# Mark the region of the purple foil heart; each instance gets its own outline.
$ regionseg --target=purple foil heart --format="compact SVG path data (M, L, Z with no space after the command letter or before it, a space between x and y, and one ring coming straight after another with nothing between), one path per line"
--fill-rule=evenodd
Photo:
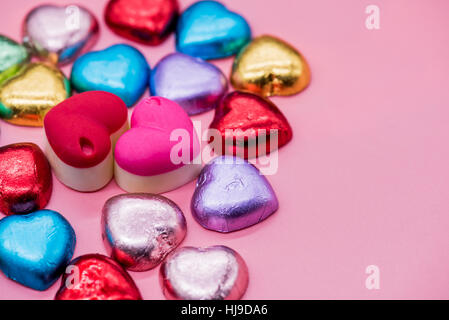
M201 59L192 57L181 53L172 53L163 58L155 67L151 73L150 82L150 90L152 95L164 97L176 102L190 115L198 114L209 110L215 108L228 89L227 79L221 71L213 65Z
M239 158L228 156L221 156L213 160L204 167L199 176L194 194L192 198L191 207L194 218L204 227L208 229L224 233L239 230L254 225L267 218L277 210L279 205L274 191L265 176L263 176L257 168L245 160Z
M66 6L44 5L40 5L29 12L26 17L23 24L23 30L24 42L36 55L53 63L65 64L71 62L80 54L86 51L94 44L97 39L99 31L98 23L94 15L88 9L74 5Z

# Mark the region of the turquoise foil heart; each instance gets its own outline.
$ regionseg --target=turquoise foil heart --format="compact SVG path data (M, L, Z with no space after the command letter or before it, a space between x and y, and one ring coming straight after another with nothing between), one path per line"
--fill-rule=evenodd
M75 232L67 220L57 212L49 210L41 210L25 215L11 215L0 220L0 268L5 274L9 278L26 286L36 290L46 290L56 281L63 272L73 256L76 241Z
M71 74L71 80L73 87L77 92L81 92L97 90L106 91L117 95L125 102L128 107L134 105L147 88L150 70L149 66L144 56L138 50L131 46L123 44L118 44L101 51L91 52L83 55L76 60L73 66Z
M214 59L227 57L235 54L251 40L251 31L249 26L245 19L236 13L229 11L225 6L218 2L214 1L201 1L192 5L183 13L178 22L176 34L176 46L178 51L189 55L206 59Z

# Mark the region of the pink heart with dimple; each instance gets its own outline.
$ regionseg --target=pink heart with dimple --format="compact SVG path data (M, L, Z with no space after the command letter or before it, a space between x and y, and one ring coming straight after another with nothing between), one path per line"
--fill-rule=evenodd
M192 122L185 111L176 103L168 99L160 97L151 97L142 101L136 106L131 118L131 129L124 133L120 138L117 143L115 151L115 159L118 166L127 171L133 174L141 176L151 176L166 173L181 167L187 163L176 163L172 160L171 155L173 149L182 142L185 147L181 152L184 150L190 154L186 155L179 154L181 158L191 161L196 158L200 151L200 147L198 138ZM185 133L181 140L173 139L181 132ZM184 140L185 136L189 140Z

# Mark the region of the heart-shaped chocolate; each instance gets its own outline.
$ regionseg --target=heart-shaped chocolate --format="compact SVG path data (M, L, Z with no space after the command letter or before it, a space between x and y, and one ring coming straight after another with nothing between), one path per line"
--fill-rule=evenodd
M69 97L71 93L70 84L61 71L51 66L41 63L31 63L22 68L14 77L10 78L1 85L0 90L0 117L6 121L13 124L27 126L42 126L45 115L49 110L60 102Z
M167 37L174 29L178 15L179 8L177 0L110 0L105 11L105 20L108 26L117 34L128 39L142 43L152 45L157 45L164 41Z
M131 128L120 137L115 148L115 178L119 186L127 192L136 192L159 193L174 189L194 179L197 175L202 163L197 161L200 154L199 140L191 120L186 113L176 102L160 97L151 97L142 101L135 107L131 119Z
M235 91L228 94L222 99L220 105L216 110L214 119L210 125L210 129L217 130L219 135L221 135L221 149L223 154L236 155L246 159L255 157L265 155L281 147L287 143L292 139L292 129L287 120L280 110L270 101L252 93ZM219 143L219 139L212 143Z
M23 214L42 209L46 206L50 198L52 191L52 178L50 166L44 154L38 146L32 143L18 143L0 147L0 211L6 215L17 214Z
M113 175L113 150L115 143L122 133L128 129L128 117L126 105L118 96L107 92L99 91L91 91L75 95L59 104L46 115L44 124L47 141L45 151L55 174L62 183L78 191L94 191L100 189L110 181Z
M115 261L101 254L87 254L74 259L69 265L62 279L60 288L55 297L55 300L142 300L141 295L133 280L126 271Z
M124 194L113 197L106 201L102 213L102 235L106 246L112 257L126 268L133 271L145 271L156 267L165 257L169 253L181 243L186 233L186 221L181 209L171 200L159 195L143 193L139 194Z
M36 290L46 290L57 280L72 257L74 251L76 240L75 234L73 229L67 220L57 212L49 210L41 210L25 215L15 215L9 216L0 220L0 268L5 274L9 278L23 285Z
M245 262L239 254L231 248L224 246L214 246L206 248L183 247L170 254L161 266L160 271L160 281L164 294L168 299L191 300L236 300L241 298L247 289L249 280L248 269Z
M218 2L214 1L199 1L192 5L183 12L178 22L176 33L176 47L178 51L186 54L205 59L214 59L227 57L237 53L240 49L250 41L251 37L251 31L249 26L245 19L236 13L229 11L225 6Z
M222 156L214 159L205 166L198 177L196 188L191 201L191 208L193 217L204 227L208 229L224 233L238 230L249 227L262 221L275 212L279 208L278 200L271 186L266 177L262 175L258 169L247 161L240 158L227 156Z
M238 53L234 62L231 75L231 83L237 89L250 91L264 96L281 95L290 95L295 94L305 89L310 82L311 75L309 66L305 58L293 47L282 40L274 37L265 35L254 39Z
M29 61L30 57L28 50L23 46L15 41L4 36L0 34L0 85L6 80L14 75L18 71L23 64Z
M36 55L53 63L65 64L71 62L81 53L90 49L97 40L99 31L98 23L94 15L87 9L78 5L60 6L46 4L37 6L27 14L23 24L23 30L24 42Z
M125 44L117 44L109 47L101 51L90 52L83 55L76 60L71 71L71 82L74 89L78 92L82 92L96 90L106 91L117 95L130 107L137 101L147 88L149 75L150 71L148 63L142 53L133 47Z
M228 89L227 80L224 74L215 66L201 59L178 53L172 53L165 57L156 65L151 74L150 79L150 90L152 95L164 97L176 102L190 115L198 114L209 110L215 108Z

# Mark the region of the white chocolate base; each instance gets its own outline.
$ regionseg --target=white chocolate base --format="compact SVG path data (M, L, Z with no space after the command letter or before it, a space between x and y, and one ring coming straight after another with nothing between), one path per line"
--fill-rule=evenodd
M55 175L63 184L75 190L83 192L90 192L99 190L109 183L113 176L114 172L114 165L113 150L118 139L129 127L127 121L121 128L111 135L111 149L105 159L99 164L89 168L79 168L71 166L62 161L57 155L56 155L45 136L45 153Z
M124 190L131 193L153 193L157 194L173 190L195 179L200 173L202 166L200 160L201 154L194 160L192 164L187 164L175 170L162 174L150 176L142 176L133 174L123 169L115 161L114 173L117 184Z

